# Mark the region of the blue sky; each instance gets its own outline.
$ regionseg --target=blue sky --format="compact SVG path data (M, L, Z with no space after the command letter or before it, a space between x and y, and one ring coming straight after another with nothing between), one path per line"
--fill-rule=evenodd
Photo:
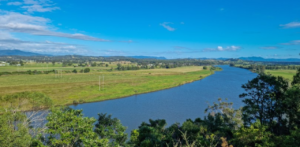
M0 49L19 49L25 51L60 55L69 54L75 54L101 56L130 56L134 55L157 56L163 56L169 58L197 58L201 57L214 58L222 57L231 58L254 56L260 56L266 58L298 58L300 47L300 1L292 0L281 1L277 0L187 0L131 0L127 1L121 0L89 0L83 1L75 0L71 1L61 0L0 0Z

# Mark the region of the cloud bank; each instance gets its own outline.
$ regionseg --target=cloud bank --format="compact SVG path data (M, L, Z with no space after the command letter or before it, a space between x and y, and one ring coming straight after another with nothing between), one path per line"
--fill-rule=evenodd
M8 4L6 5L15 6L21 6L21 8L25 9L28 13L41 12L50 12L55 10L59 10L60 8L56 6L55 5L51 0L23 0L23 2L15 1L6 3Z
M14 37L10 34L6 32L1 32L0 30L0 50L13 49L17 49L25 51L41 53L62 54L60 53L71 54L81 54L87 52L83 46L73 44L61 43L54 42L48 41L42 42L26 41L18 39Z
M207 48L202 51L207 52L215 52L230 51L236 51L242 48L238 46L231 46L225 47L219 46L216 48Z
M34 16L17 13L14 12L0 11L0 28L1 30L5 30L11 32L26 33L34 35L44 36L48 36L61 37L75 39L91 41L104 42L110 41L111 40L107 40L90 36L78 33L73 34L65 33L55 31L53 30L55 29L47 24L51 21L50 20L42 17L36 17Z
M300 44L300 40L295 40L291 41L287 43L282 43L282 45L296 45Z
M287 24L279 25L285 28L295 28L300 27L300 22L291 22Z
M259 47L262 49L269 50L278 49L282 47L274 46L265 46L263 47Z

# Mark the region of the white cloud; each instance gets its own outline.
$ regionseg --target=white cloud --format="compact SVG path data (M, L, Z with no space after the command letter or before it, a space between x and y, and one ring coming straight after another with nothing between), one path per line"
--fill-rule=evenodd
M24 2L25 4L40 4L40 3L46 3L47 1L43 0L42 2L41 0L24 0ZM49 2L49 1L48 1Z
M0 31L0 39L15 39L10 33L2 31Z
M222 46L218 46L217 49L217 50L222 51L224 50Z
M287 43L282 43L282 45L296 45L300 44L300 40L295 40L291 41Z
M8 5L12 5L16 6L23 5L21 4L23 3L19 2L15 1L17 2L10 2L6 4Z
M27 10L27 11L31 13L36 12L51 12L51 11L60 9L60 8L53 5L56 5L51 2L53 1L47 0L24 0L24 2L25 6L22 6L22 8Z
M30 13L39 12L50 12L55 10L59 10L60 8L56 6L55 5L51 0L23 0L23 2L16 1L12 2L8 2L7 5L11 5L18 6L23 5L20 7L26 10L26 11Z
M287 24L281 25L279 25L285 28L293 28L300 27L300 22L292 22Z
M168 24L174 24L170 22L164 22L160 24L162 26L168 30L171 31L175 31L175 28L170 27Z
M27 9L28 12L52 12L50 11L61 9L58 7L45 7L41 5L32 5L30 6L24 6L21 8Z
M281 47L275 46L265 46L263 47L259 47L262 49L268 50L279 49Z
M202 50L203 52L207 52L222 51L236 51L242 48L238 46L229 46L225 48L221 46L216 47L218 48L207 48Z
M15 38L8 33L6 32L0 31L0 50L15 49L32 52L43 53L43 54L47 53L56 54L79 54L87 52L87 50L82 46L73 44L61 43L47 41L43 42L40 42L26 41Z
M16 32L32 34L32 35L49 36L61 37L75 39L93 41L97 41L101 42L106 41L106 42L110 40L107 40L90 36L78 33L72 34L65 33L53 31L53 28L47 24L51 21L50 20L42 17L37 17L29 15L26 15L18 13L12 12L0 11L0 30L5 30L11 32Z

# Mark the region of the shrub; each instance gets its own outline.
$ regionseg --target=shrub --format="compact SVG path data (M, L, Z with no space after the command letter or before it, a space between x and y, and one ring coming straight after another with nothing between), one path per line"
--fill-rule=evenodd
M90 68L85 68L84 71L84 73L86 73L90 72Z
M80 98L79 103L84 103L85 101L81 99Z
M77 100L73 100L73 104L77 105L79 102Z

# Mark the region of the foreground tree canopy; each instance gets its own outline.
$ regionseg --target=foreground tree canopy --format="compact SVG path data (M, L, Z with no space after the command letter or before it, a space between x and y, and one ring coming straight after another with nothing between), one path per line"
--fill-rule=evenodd
M0 142L1 146L13 147L16 146L24 147L31 146L73 147L84 146L114 146L153 147L158 146L162 147L177 146L190 147L194 146L205 147L215 147L219 146L226 147L249 147L256 146L267 147L280 146L291 147L300 146L300 103L300 71L299 69L290 85L283 77L276 77L262 73L242 86L246 91L239 96L243 99L244 107L235 110L232 103L220 99L212 105L209 105L205 111L208 115L203 118L198 118L194 120L188 119L182 124L177 123L169 125L162 119L145 121L136 129L131 131L130 137L125 133L126 127L124 127L118 119L106 114L99 114L98 119L86 117L82 114L82 110L74 110L70 108L60 107L52 107L50 98L41 93L27 92L1 96L1 101L8 106L1 110L0 123ZM38 109L51 107L48 111L21 112L22 107L32 107ZM41 117L42 112L46 112L48 114Z

